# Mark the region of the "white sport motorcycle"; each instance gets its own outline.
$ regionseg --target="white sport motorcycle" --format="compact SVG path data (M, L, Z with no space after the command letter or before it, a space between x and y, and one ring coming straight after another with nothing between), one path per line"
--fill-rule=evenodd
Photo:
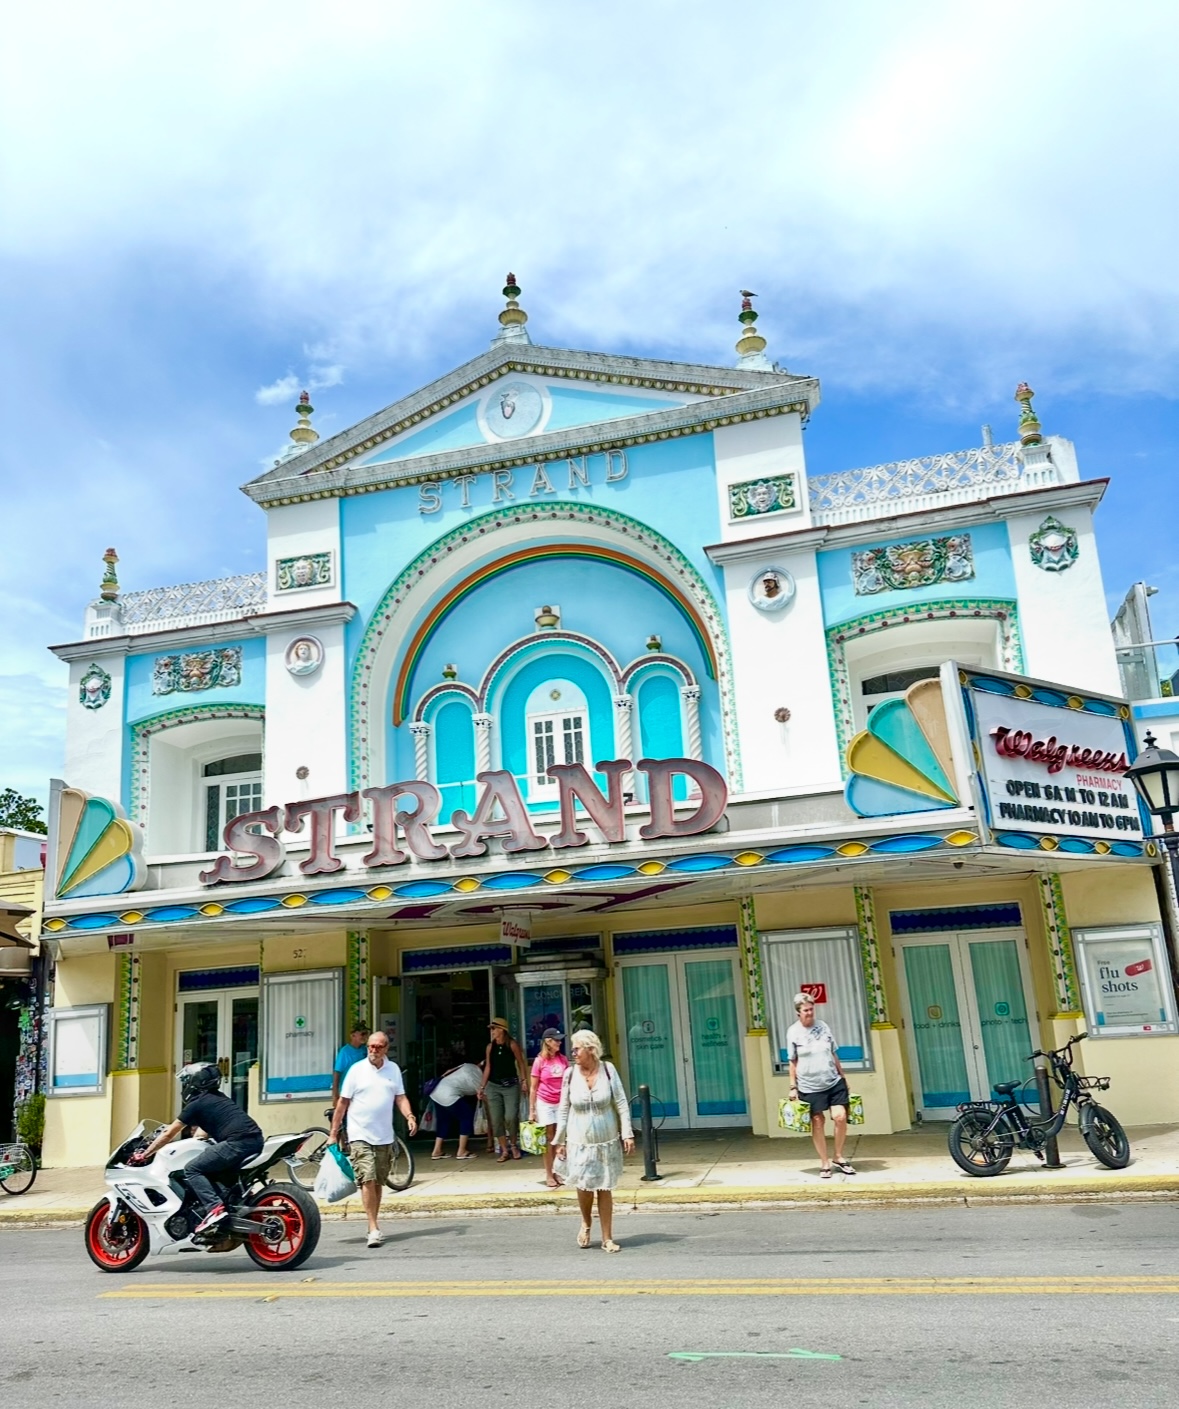
M314 1252L322 1229L319 1209L311 1194L293 1184L272 1182L268 1173L277 1162L292 1158L307 1138L308 1132L267 1137L261 1152L249 1160L230 1183L221 1186L231 1217L203 1236L193 1234L203 1215L184 1177L184 1168L207 1147L203 1140L185 1137L165 1145L144 1165L127 1164L132 1155L146 1148L162 1125L144 1120L109 1158L104 1175L111 1191L92 1208L85 1222L86 1249L92 1261L104 1272L130 1272L151 1253L229 1252L243 1245L255 1264L269 1270L294 1270Z

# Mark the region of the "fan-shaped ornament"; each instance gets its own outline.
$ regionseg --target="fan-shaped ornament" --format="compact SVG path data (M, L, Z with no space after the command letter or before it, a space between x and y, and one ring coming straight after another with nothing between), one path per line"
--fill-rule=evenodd
M850 773L844 792L850 807L860 816L873 817L947 809L959 805L943 697L939 679L929 679L912 684L903 697L882 703L870 714L867 727L851 740L846 751Z
M54 881L54 895L59 898L114 895L137 889L143 885L146 875L142 855L142 833L140 828L127 820L121 808L106 799L92 796L78 789L63 788L59 799Z

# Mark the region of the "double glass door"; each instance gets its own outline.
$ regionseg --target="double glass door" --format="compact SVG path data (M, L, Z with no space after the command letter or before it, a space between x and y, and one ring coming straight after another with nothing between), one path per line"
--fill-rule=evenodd
M927 1119L952 1119L957 1105L968 1100L990 1099L996 1082L1027 1081L1034 1073L1027 1057L1035 1045L1028 1013L1033 1010L1022 931L1007 930L906 937L899 945L906 1000L906 1020L917 1110ZM1034 1087L1029 1086L1025 1095L1034 1102Z
M177 1025L177 1069L192 1062L211 1062L218 1066L222 1074L221 1090L244 1110L248 1103L248 1074L258 1055L258 991L239 989L180 996L178 1000Z
M749 1125L751 1121L743 1067L743 1030L739 1019L737 962L729 951L619 959L621 1031L625 1036L630 1092L645 1084L650 1087L654 1117L670 1128Z

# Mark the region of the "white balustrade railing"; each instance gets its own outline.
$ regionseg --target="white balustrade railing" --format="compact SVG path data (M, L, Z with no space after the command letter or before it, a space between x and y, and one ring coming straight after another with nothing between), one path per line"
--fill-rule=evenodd
M819 526L860 521L889 514L914 512L985 498L987 492L1015 492L1059 483L1057 468L1046 454L1039 463L1026 464L1019 441L838 472L807 477L812 521Z
M266 572L255 572L195 583L189 583L122 594L119 600L123 631L129 635L231 620L265 609L267 597Z

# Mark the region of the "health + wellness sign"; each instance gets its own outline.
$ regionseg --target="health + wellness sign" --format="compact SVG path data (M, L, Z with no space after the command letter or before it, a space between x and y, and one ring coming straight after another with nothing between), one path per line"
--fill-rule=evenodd
M1019 832L1038 837L1068 837L1139 844L1143 841L1143 824L1134 788L1125 775L1135 748L1122 703L1102 697L1083 696L1014 677L966 676L964 692L986 799L988 821L993 831Z

